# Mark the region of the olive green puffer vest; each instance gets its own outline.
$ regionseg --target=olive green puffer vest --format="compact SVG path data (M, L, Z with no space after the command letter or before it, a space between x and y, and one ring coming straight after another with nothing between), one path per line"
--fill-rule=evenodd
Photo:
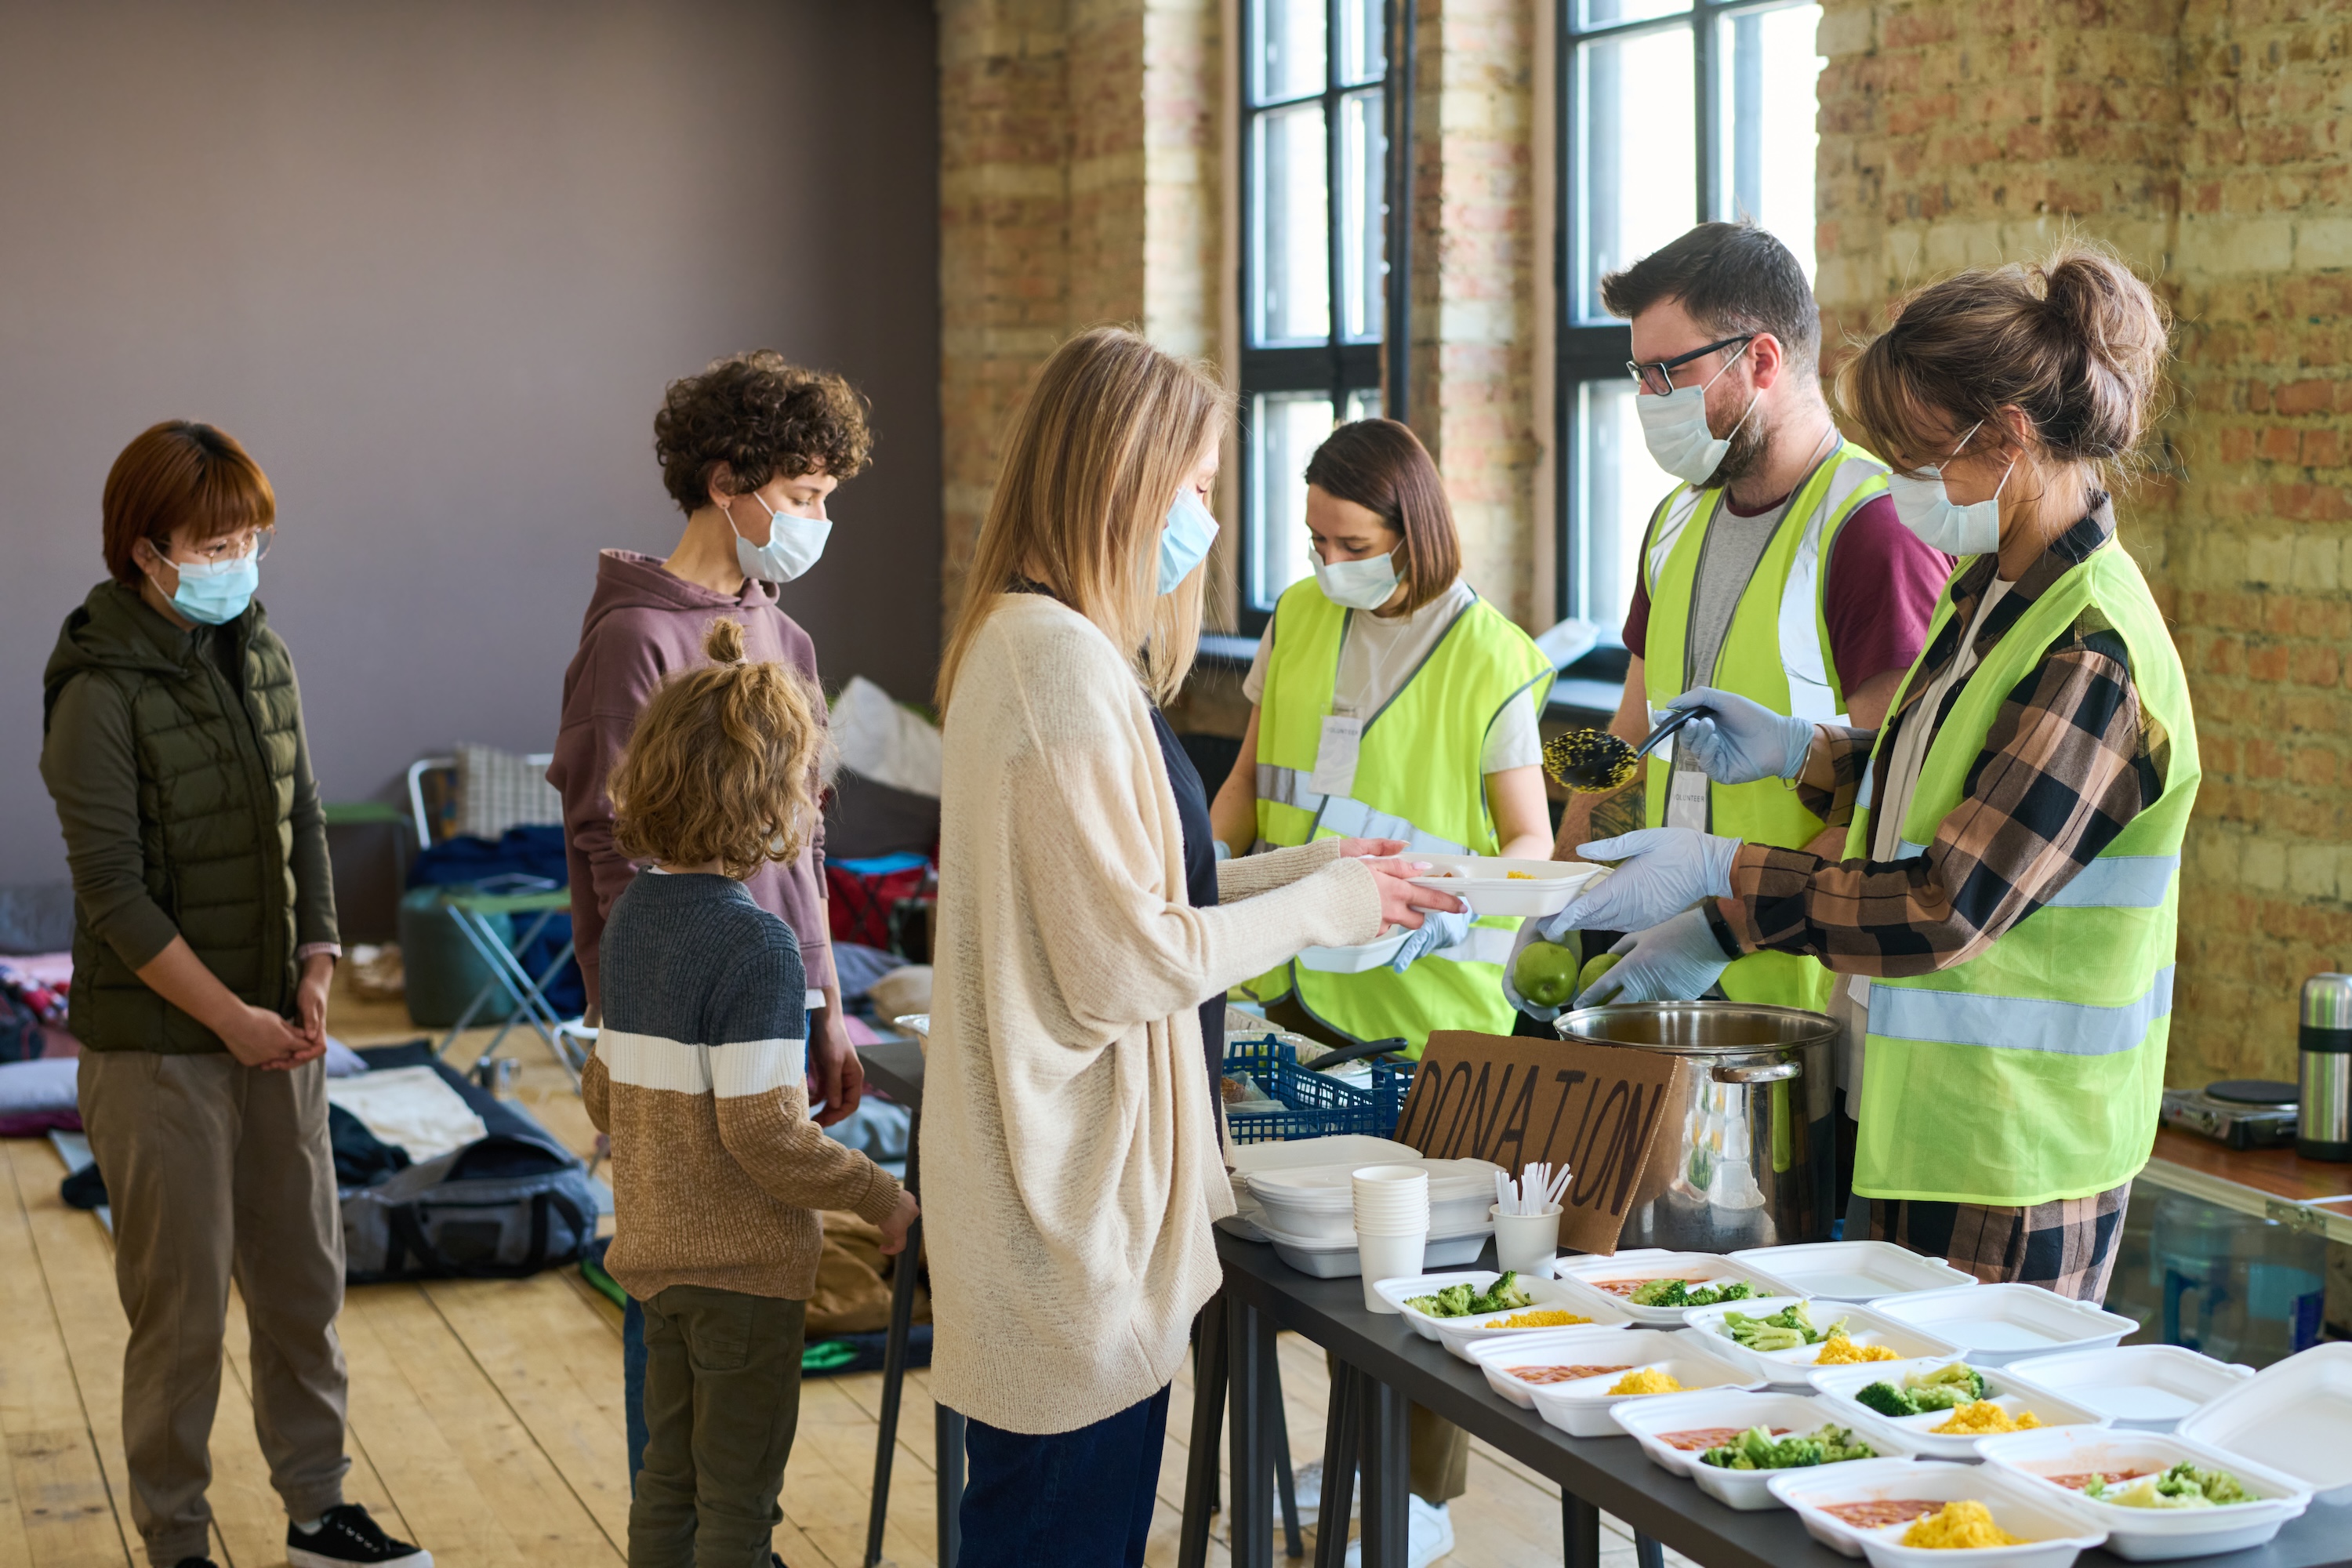
M246 1003L291 1016L297 974L291 811L301 724L290 654L255 605L223 628L240 650L243 690L234 689L199 645L142 604L135 590L110 583L100 585L67 621L45 674L44 730L58 694L71 679L96 679L114 689L130 719L138 800L138 829L146 888L214 975ZM226 1049L216 1035L149 988L111 945L95 936L78 901L68 1026L89 1049L192 1054Z

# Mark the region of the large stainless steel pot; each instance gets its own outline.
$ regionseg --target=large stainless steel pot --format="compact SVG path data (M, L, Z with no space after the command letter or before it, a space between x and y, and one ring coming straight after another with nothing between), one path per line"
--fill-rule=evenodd
M1562 1039L1660 1052L1686 1059L1680 1106L1668 1103L1652 1160L1671 1162L1672 1177L1657 1197L1630 1212L1618 1245L1714 1252L1829 1239L1832 1204L1832 1021L1822 1015L1787 1007L1703 1001L1601 1006L1562 1014L1554 1026Z

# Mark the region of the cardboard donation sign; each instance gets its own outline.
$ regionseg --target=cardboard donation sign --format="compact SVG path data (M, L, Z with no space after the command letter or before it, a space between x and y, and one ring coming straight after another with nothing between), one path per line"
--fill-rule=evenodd
M1685 1087L1679 1078L1689 1069L1675 1056L1630 1048L1448 1031L1431 1034L1395 1134L1428 1158L1484 1158L1517 1174L1530 1160L1568 1164L1572 1173L1562 1200L1561 1246L1588 1253L1612 1254L1628 1213L1656 1196L1671 1175L1671 1157L1652 1158L1662 1131L1678 1132Z

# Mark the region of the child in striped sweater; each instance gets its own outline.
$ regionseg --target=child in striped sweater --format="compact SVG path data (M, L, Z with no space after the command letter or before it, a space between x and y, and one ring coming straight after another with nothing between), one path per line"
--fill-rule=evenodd
M760 865L797 855L813 816L823 731L814 705L823 700L781 664L744 664L740 626L718 618L705 646L714 664L675 679L646 704L611 783L618 842L656 873L634 879L615 902L602 935L604 1023L582 1084L591 1120L611 1136L618 1226L606 1266L646 1312L648 1447L630 1509L630 1568L768 1568L781 1485L796 1423L805 1303L814 1287L823 1239L817 1209L851 1209L882 1227L886 1254L899 1251L917 1212L913 1197L864 1155L828 1139L810 1118L806 1084L805 977L792 928L753 902L740 880Z

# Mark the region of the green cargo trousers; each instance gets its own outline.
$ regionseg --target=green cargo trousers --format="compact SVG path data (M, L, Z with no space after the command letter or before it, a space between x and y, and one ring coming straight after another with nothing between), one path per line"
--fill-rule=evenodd
M646 1360L644 1405L649 1439L629 1514L629 1568L769 1568L773 1530L782 1518L778 1500L797 1421L806 1302L755 1296L706 1287L677 1284L643 1300Z

